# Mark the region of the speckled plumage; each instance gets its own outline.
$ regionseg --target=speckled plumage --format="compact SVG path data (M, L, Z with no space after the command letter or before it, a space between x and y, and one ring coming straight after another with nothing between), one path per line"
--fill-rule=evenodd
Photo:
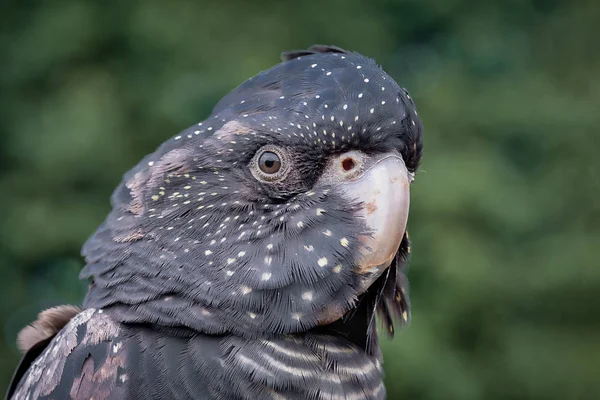
M363 205L345 198L333 185L317 183L333 156L356 149L367 155L393 151L400 153L408 171L414 174L421 158L421 126L412 98L369 58L329 46L316 46L306 51L285 53L284 62L244 82L218 103L208 119L174 136L127 173L112 197L113 211L82 249L87 263L80 276L91 281L83 309L45 348L34 349L40 355L26 372L21 368L11 389L17 399L33 393L57 398L87 398L96 391L94 398L242 398L378 399L385 397L373 315L378 310L387 330L393 334L392 317L407 323L409 315L407 284L403 270L408 254L408 236L404 237L392 266L364 293L359 290L364 277L357 270L361 236L370 234L364 223L353 215ZM257 179L254 163L258 149L276 145L285 160L286 178L275 182ZM60 355L61 372L50 383L33 378L52 350Z

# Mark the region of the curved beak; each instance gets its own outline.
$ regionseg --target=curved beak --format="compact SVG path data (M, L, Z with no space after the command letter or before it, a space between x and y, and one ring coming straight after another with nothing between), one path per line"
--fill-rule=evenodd
M361 207L358 213L358 217L363 219L370 234L364 235L360 238L362 245L360 249L361 258L357 272L362 276L360 293L364 292L389 266L398 250L405 231L409 212L411 178L403 160L399 154L392 152L370 157L360 152L353 151L342 154L338 157L328 170L328 182L335 183L348 199L361 203ZM349 172L342 167L347 166L350 161L354 167Z
M372 161L363 174L356 179L343 185L345 191L359 200L363 205L358 214L363 217L372 235L360 237L363 244L361 251L362 258L358 272L364 276L362 284L361 292L365 291L382 273L391 263L397 252L406 229L410 200L410 176L403 160L398 154L385 154Z

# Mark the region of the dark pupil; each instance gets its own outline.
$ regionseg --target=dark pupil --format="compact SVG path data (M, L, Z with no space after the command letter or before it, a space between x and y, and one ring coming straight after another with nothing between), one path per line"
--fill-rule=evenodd
M279 171L281 163L279 158L276 153L270 152L266 152L261 155L259 162L259 166L261 170L265 173L269 174L273 174Z

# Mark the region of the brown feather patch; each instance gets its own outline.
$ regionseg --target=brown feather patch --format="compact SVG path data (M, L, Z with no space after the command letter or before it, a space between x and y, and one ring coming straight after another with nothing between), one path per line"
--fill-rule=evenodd
M70 305L62 305L45 310L39 313L37 320L32 323L21 330L17 337L17 346L22 353L25 353L36 344L55 335L77 314L82 310L78 307Z
M192 168L191 162L192 160L192 151L189 149L174 149L162 156L160 160L154 163L150 170L150 176L146 185L148 188L154 188L162 184L165 179L165 175L170 173L173 174L183 174L187 172L191 172Z
M236 136L246 135L252 132L251 128L235 120L233 120L224 124L219 130L215 132L214 137L217 139L227 141L236 140Z
M175 149L163 155L159 161L149 163L149 168L138 172L124 184L129 191L132 201L127 205L126 210L137 216L141 216L146 211L146 206L144 198L147 190L155 188L163 184L170 174L182 174L191 171L191 151L188 149ZM125 241L137 240L137 238Z
M143 197L143 192L144 176L141 172L137 172L134 176L130 181L126 183L126 187L130 190L130 194L132 198L132 200L128 207L128 211L136 215L140 215L144 212Z

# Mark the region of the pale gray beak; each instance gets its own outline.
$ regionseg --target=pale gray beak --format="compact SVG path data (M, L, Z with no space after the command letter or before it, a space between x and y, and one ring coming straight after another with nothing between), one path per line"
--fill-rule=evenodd
M357 216L363 219L370 233L361 237L362 246L360 252L362 257L357 272L364 276L360 290L362 294L383 272L391 263L399 247L405 232L409 212L411 176L401 156L396 151L375 156L370 156L358 151L351 151L340 155L331 161L321 179L324 183L333 184L339 188L349 200L358 202L362 205Z

